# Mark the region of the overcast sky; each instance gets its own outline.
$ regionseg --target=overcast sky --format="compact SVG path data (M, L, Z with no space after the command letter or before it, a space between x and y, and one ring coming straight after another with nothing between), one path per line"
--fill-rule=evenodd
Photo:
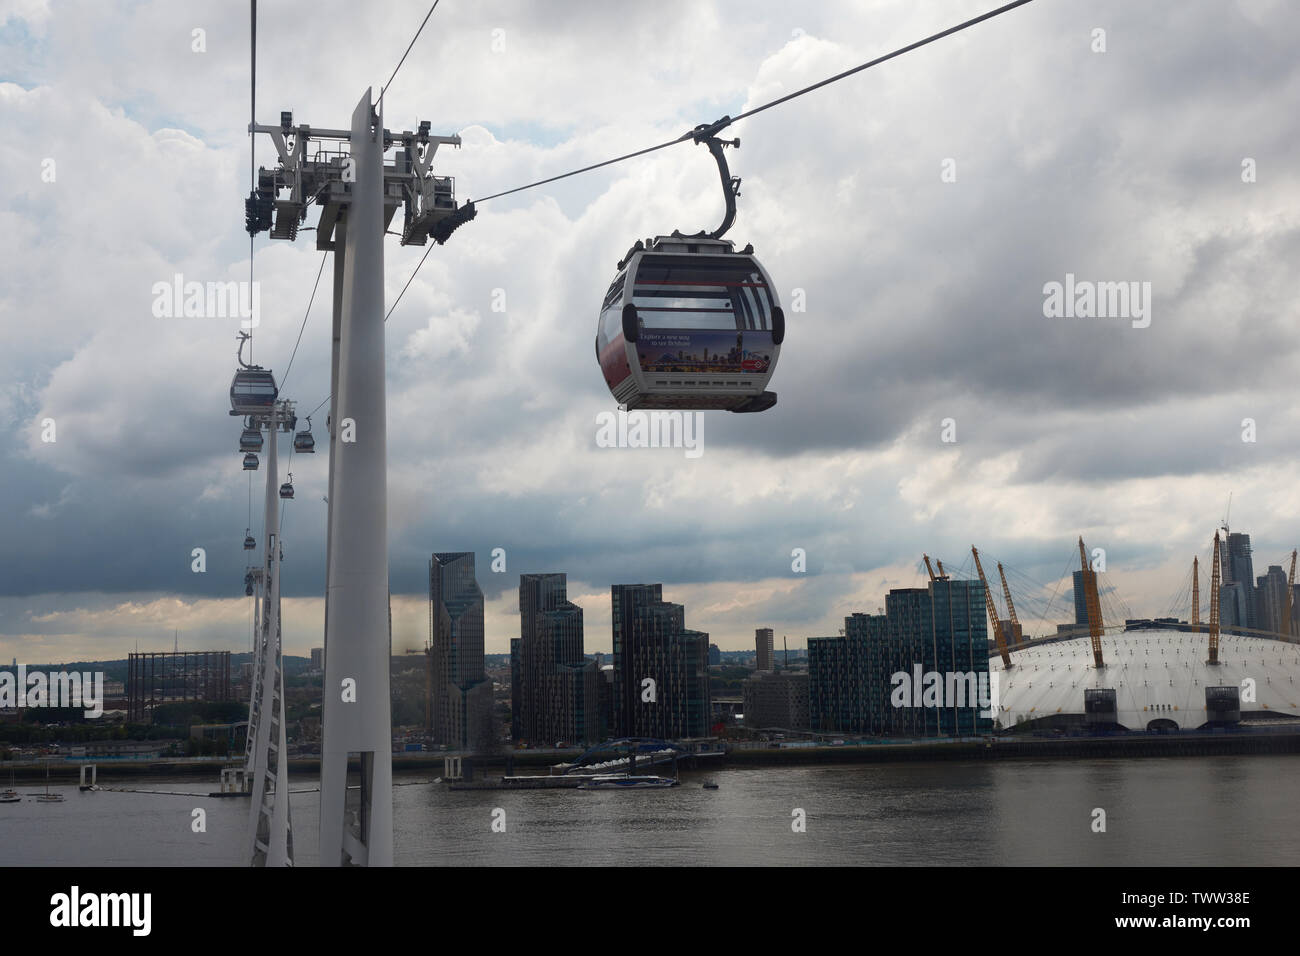
M1037 2L733 126L732 172L744 179L733 240L754 245L787 307L789 332L771 383L780 403L762 415L705 414L704 451L597 447L597 414L615 408L592 354L597 311L618 259L636 238L714 225L722 213L716 171L706 151L689 144L489 203L429 258L387 324L390 544L395 650L424 644L429 552L474 550L487 603L487 650L502 653L518 632L518 574L562 570L585 613L587 651L610 650L610 584L656 581L722 649L752 648L754 628L770 625L794 647L882 604L887 589L923 584L922 551L968 569L971 543L1007 565L1031 632L1068 620L1077 537L1104 549L1114 605L1145 615L1190 613L1178 600L1232 498L1231 527L1252 533L1257 574L1300 545L1295 474L1300 225L1299 10L1281 0ZM241 3L0 0L0 475L0 658L38 662L119 656L135 647L248 648L250 603L241 593L250 488L227 407L239 319L155 318L152 286L177 274L201 282L247 278L249 21ZM993 0L930 2L626 2L443 0L384 99L387 126L462 135L464 148L439 150L436 166L468 200L627 152L774 98L992 8ZM427 9L427 3L284 2L259 5L257 118L342 128L365 88L384 84ZM297 494L284 519L286 650L299 654L322 642L326 454L291 459ZM258 236L253 267L263 306L254 357L283 376L322 259L307 231L294 244ZM1121 317L1046 317L1044 286L1077 280L1150 283L1149 326ZM309 410L329 393L329 265L283 392ZM385 283L391 304L425 251L388 238ZM506 574L488 570L496 547L506 550ZM191 572L194 547L206 548L206 573ZM792 571L794 548L807 552L807 572ZM264 136L256 162L275 162Z

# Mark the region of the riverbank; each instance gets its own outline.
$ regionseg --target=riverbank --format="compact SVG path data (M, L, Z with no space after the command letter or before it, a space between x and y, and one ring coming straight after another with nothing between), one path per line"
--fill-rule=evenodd
M1300 730L1287 729L1218 733L1123 734L1103 736L1018 737L1012 736L960 739L730 749L726 755L703 760L687 755L680 760L683 770L696 766L714 768L900 762L1040 759L1072 759L1221 756L1263 754L1300 754ZM96 764L101 779L201 775L216 779L223 767L240 766L239 758L168 758L132 759L82 757L49 759L50 780L78 780L81 764ZM466 769L472 762L474 776L497 776L528 771L545 774L553 764L576 758L581 751L517 751L465 759ZM394 753L393 773L425 771L439 777L443 770L444 752ZM11 769L15 779L27 781L46 778L46 760L0 762L0 783ZM320 757L290 758L289 769L293 775L319 776Z

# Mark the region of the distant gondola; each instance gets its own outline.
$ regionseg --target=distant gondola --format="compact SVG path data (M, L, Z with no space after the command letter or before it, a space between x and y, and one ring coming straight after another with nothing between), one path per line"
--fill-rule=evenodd
M310 416L308 417L306 428L302 431L295 433L293 443L294 450L299 453L314 453L314 438L311 432Z
M238 369L232 380L230 395L232 412L239 415L268 414L274 405L278 392L272 372L256 366L250 366Z
M253 471L257 470L259 461L257 454L249 453L244 455L243 464L243 470L248 471Z
M263 438L260 430L252 427L245 427L242 432L239 443L239 450L242 452L260 452L263 444Z
M278 395L278 389L271 371L258 366L245 363L242 358L243 345L251 338L247 332L241 332L238 360L240 366L235 372L230 388L231 414L244 416L265 414L271 411Z

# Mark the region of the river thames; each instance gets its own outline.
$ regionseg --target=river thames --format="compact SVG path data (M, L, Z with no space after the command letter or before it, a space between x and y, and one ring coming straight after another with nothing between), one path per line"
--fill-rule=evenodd
M1300 861L1300 757L1283 755L1128 759L992 761L730 769L683 774L681 786L661 791L450 791L421 775L396 775L394 792L395 858L397 865L885 865L1294 866ZM105 791L82 793L74 786L51 787L66 795L64 803L40 804L30 798L44 786L19 786L27 800L0 806L0 865L181 866L243 865L248 800ZM316 864L318 793L303 792L291 796L296 863ZM100 785L205 792L217 783L200 776L111 779L111 769L100 766ZM193 832L196 808L206 812L206 833ZM294 777L293 789L315 786L314 777ZM1105 832L1094 832L1097 808L1105 812Z

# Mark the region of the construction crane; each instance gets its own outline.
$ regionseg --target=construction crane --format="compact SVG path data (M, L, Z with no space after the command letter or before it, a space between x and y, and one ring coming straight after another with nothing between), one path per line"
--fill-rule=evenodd
M1198 556L1194 556L1192 579L1192 596L1191 623L1194 630L1199 629L1199 573Z
M1005 601L1008 608L1011 629L1011 633L1015 646L1019 647L1023 641L1023 631L1016 614L1012 598L1001 562L998 562L998 569L1000 577Z
M972 546L971 550L979 577L983 586L986 600L987 612L995 633L997 648L1003 662L1004 669L1009 670L1013 667L1009 654L1006 637L989 588L976 548Z
M1101 639L1103 628L1096 574L1090 565L1082 536L1078 541L1081 562L1081 569L1084 586L1090 638L1096 668L1101 669L1105 667L1102 650Z
M1211 586L1211 594L1209 632L1209 664L1217 665L1220 630L1220 608L1219 603L1220 565L1221 555L1219 534L1216 529L1214 540L1214 550Z
M1290 637L1292 628L1292 603L1297 557L1297 550L1292 550L1291 561L1285 598L1283 602L1282 633Z

